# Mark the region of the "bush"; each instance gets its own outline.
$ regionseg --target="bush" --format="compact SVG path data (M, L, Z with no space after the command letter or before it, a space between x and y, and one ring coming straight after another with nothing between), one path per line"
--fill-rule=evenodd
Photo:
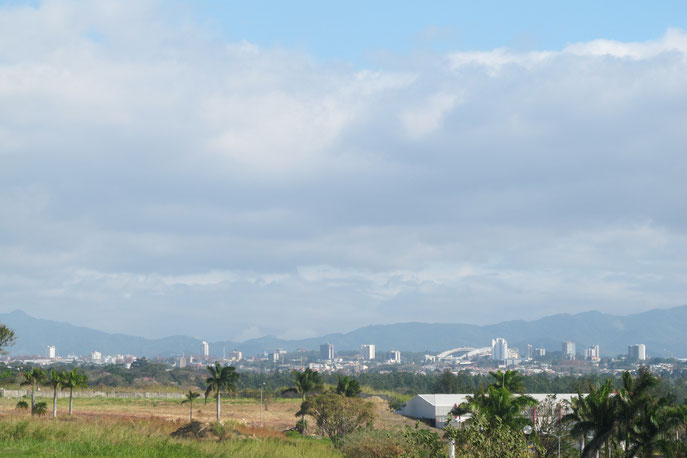
M395 412L402 409L407 404L402 399L396 396L390 396L387 402L388 402L389 408L392 412Z
M307 430L308 426L307 420L304 418L300 418L297 422L295 426L296 431L297 431L301 434L305 434Z
M345 456L369 458L378 457L437 458L445 456L445 444L439 440L439 435L427 429L420 429L418 424L415 428L407 427L402 431L394 430L360 430L347 436L342 442L341 449Z
M220 423L221 422L213 422L209 430L217 437L219 441L224 441L231 438L234 434L235 431L232 425Z
M207 437L208 433L208 428L203 424L197 421L193 421L183 426L182 426L170 434L173 437L188 438L202 438Z
M345 456L366 458L387 457L404 457L409 451L408 445L402 436L398 431L378 430L369 430L360 430L345 437L342 442L341 446L341 450Z
M30 407L29 406L28 402L24 400L19 400L21 401L18 401L15 408L18 409L22 409L26 410Z
M326 434L338 449L342 439L347 435L360 429L372 427L375 417L374 404L356 397L346 397L332 392L328 392L308 399L301 404L301 410L295 415L300 416L311 415L315 420L321 434Z
M449 424L444 429L446 438L455 440L457 456L491 457L496 456L507 458L519 458L528 454L528 447L526 437L521 431L515 430L502 423L498 416L491 422L482 414L476 413L465 427L459 429Z
M45 402L39 402L35 404L33 414L41 416L46 414L47 410L47 403Z

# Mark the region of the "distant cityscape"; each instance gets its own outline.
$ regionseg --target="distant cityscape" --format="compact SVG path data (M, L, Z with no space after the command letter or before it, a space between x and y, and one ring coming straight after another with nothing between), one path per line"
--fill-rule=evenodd
M201 341L198 354L156 358L154 360L168 365L173 368L203 368L208 364L216 362L238 366L241 370L281 371L310 369L321 372L335 372L357 374L371 370L386 371L394 370L411 371L416 373L448 370L454 372L464 371L473 374L483 374L495 368L515 368L526 374L567 372L586 373L593 371L602 372L616 372L615 363L628 364L644 364L647 360L647 349L645 344L640 343L628 345L627 353L610 358L602 358L600 345L593 345L578 353L576 343L572 341L562 341L560 353L552 354L545 349L528 344L522 349L509 347L507 339L499 337L491 340L491 345L483 347L458 347L435 354L419 355L411 352L412 357L404 361L400 350L389 350L378 352L375 344L362 344L358 352L346 351L337 356L334 344L328 343L321 344L318 351L299 350L293 353L281 348L246 357L240 350L223 351L222 357L218 358L211 355L209 342ZM48 345L44 355L4 357L5 363L50 365L60 363L106 365L111 364L122 365L128 368L136 361L143 358L128 354L104 355L96 349L85 355L75 355L59 356L56 346ZM662 362L662 369L670 369L671 362Z

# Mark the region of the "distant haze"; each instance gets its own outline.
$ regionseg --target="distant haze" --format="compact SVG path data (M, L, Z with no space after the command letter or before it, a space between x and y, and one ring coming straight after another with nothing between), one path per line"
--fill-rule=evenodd
M508 47L508 43L474 51L458 46L460 33L432 36L443 41L439 49L370 50L366 62L324 56L285 38L262 41L220 32L207 19L155 2L11 2L0 4L0 313L20 309L35 316L152 338L178 334L213 341L242 341L270 334L287 339L313 337L374 324L416 321L482 324L591 310L620 315L684 304L687 279L687 31L666 26L653 37L569 40L565 46Z
M642 313L620 316L591 312L572 315L559 314L532 321L516 320L481 326L456 323L404 323L366 326L347 333L335 333L311 338L288 340L268 336L240 342L224 341L210 341L210 353L218 357L234 349L241 350L246 357L279 348L292 352L300 350L318 350L321 343L332 343L336 352L349 351L359 352L361 344L374 344L380 352L393 349L403 351L437 353L459 347L488 347L494 337L505 337L510 347L526 350L528 344L560 353L562 340L575 341L577 353L582 354L589 346L600 345L602 357L611 357L627 353L628 344L645 343L649 357L687 357L687 349L684 345L684 330L687 325L687 305L670 309L657 309ZM18 337L15 344L7 349L13 355L43 355L47 345L55 346L58 356L64 357L70 354L85 355L96 349L106 355L125 354L152 357L199 353L202 340L184 336L170 336L158 339L147 339L137 336L105 333L97 330L74 326L70 324L35 318L19 311L0 315L0 321L14 329Z

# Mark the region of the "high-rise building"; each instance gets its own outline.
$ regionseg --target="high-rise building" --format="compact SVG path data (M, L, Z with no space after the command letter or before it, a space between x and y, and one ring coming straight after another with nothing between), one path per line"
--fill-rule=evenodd
M533 358L534 354L534 350L533 345L529 344L527 344L527 352L526 356L528 360L531 360Z
M364 360L374 360L376 355L375 352L376 352L374 344L368 344L366 345L361 345L361 355Z
M392 363L399 364L401 363L401 352L399 351L394 350L387 352L387 360Z
M537 357L542 357L546 355L546 349L544 348L535 348L534 351L534 356Z
M628 346L628 358L640 361L646 360L646 346L643 344L636 344Z
M201 355L206 358L209 357L209 346L208 342L204 341L202 341L201 346Z
M333 344L326 343L321 345L320 346L320 359L325 360L333 360L335 356L334 348Z
M276 349L275 349L272 355L272 361L275 362L283 362L283 359L287 352L285 349L278 348Z
M563 342L562 343L562 354L565 359L572 360L576 359L576 346L575 342L569 341L565 341Z
M238 361L242 360L242 352L240 351L234 350L230 353L229 358L233 361Z
M599 361L600 359L600 350L599 345L593 345L585 350L585 358L586 360L595 361Z
M91 362L98 363L102 362L102 356L101 352L97 351L93 351L91 354L90 359L91 357Z
M179 358L178 363L178 368L185 368L187 364L186 358L183 356Z
M55 359L56 357L56 347L54 346L47 346L46 352L46 356L51 359Z
M496 361L505 361L508 357L508 344L505 338L497 338L492 340L492 359Z

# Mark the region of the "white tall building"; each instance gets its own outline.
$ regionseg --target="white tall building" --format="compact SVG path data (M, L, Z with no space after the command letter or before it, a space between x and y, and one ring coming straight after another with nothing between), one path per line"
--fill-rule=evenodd
M576 346L575 342L569 341L566 341L562 342L562 353L564 358L569 360L573 360L576 359Z
M401 363L401 352L399 351L394 350L387 352L387 360L392 363L399 364Z
M209 346L208 342L204 341L202 341L201 346L201 353L203 357L207 358L209 355Z
M46 356L51 359L55 359L56 357L56 347L54 346L47 346L46 352Z
M98 351L93 351L91 354L91 362L97 363L101 363L102 361L102 353Z
M242 353L241 351L233 350L230 354L229 356L231 360L235 361L239 361L242 360Z
M334 348L333 344L326 343L321 345L320 346L320 359L325 360L333 360L335 356Z
M640 361L646 360L646 348L645 344L636 344L628 346L628 357Z
M361 345L361 355L364 360L374 360L376 355L375 345L373 344L369 344L365 345Z
M585 359L592 361L599 361L600 359L600 350L599 345L594 345L585 350Z
M505 361L508 357L508 344L505 338L497 338L492 340L492 359L496 361Z
M275 362L280 362L284 363L283 358L287 353L288 352L284 349L276 348L278 349L275 349L272 355L272 361Z

